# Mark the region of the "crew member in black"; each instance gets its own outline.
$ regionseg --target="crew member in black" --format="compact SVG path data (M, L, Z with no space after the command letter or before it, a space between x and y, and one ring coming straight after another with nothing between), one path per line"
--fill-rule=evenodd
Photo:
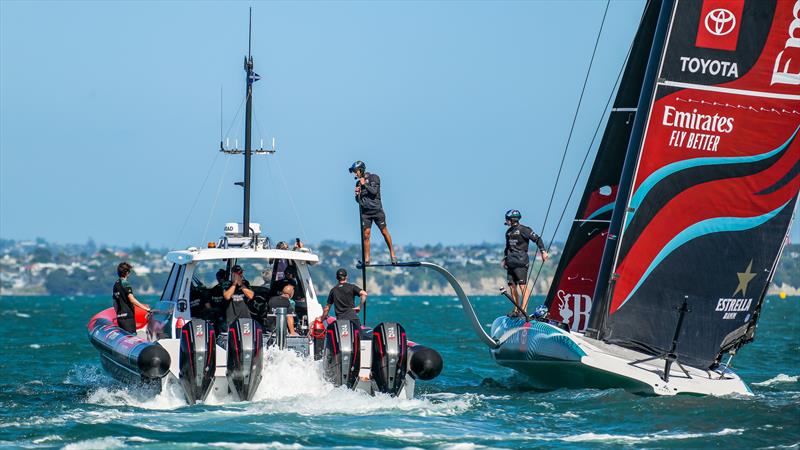
M363 226L362 234L365 256L364 264L368 265L370 258L370 240L371 230L373 222L377 225L381 232L388 247L392 264L396 264L397 262L392 243L392 239L386 225L386 220L382 205L380 187L380 177L375 174L366 172L366 165L361 161L357 161L350 167L349 172L354 174L357 181L355 189L355 199L360 206L361 218Z
M337 319L348 319L355 322L359 329L361 325L357 314L360 310L361 306L366 304L367 292L356 285L347 282L347 273L345 269L339 268L336 273L338 284L332 288L329 294L328 299L321 318L324 322L328 317L331 305L334 305L335 312ZM355 297L360 297L360 303L358 307L355 306L354 301Z
M282 292L285 286L290 285L293 287L293 294L291 298L294 302L294 307L299 319L302 320L302 316L307 315L307 305L304 290L299 280L297 273L297 266L292 262L286 269L284 273L284 279L276 282L273 292L278 293Z
M118 265L117 270L119 278L115 283L113 287L113 304L116 315L118 326L127 332L132 333L136 333L135 306L143 309L149 313L150 307L139 302L133 294L133 290L131 285L127 279L131 271L132 267L128 262L123 262Z
M268 300L266 311L267 315L263 322L266 329L270 331L274 332L276 328L276 318L274 315L277 308L287 308L287 321L288 329L291 335L296 335L295 324L294 325L293 310L290 300L294 293L294 286L286 284L283 288L280 295L274 296Z
M522 309L515 308L511 315L516 316L520 315L526 317L526 309L532 289L527 286L527 275L529 263L528 249L530 240L535 243L542 256L542 260L546 261L549 257L544 247L541 237L530 228L519 223L522 214L517 210L508 210L505 215L505 224L509 227L506 233L506 243L502 265L507 271L507 278L512 297ZM522 303L519 303L520 295L518 288L522 289Z
M227 273L226 269L219 269L216 273L217 284L210 289L210 310L208 314L209 320L213 321L217 334L223 331L225 325L225 314L227 307L227 302L224 297L224 291L223 287L226 283Z
M250 310L245 302L253 301L254 293L250 288L249 283L244 279L242 267L238 265L234 265L231 270L232 276L232 280L223 284L223 297L228 303L226 310L226 323L228 327L235 321L240 318L251 318Z

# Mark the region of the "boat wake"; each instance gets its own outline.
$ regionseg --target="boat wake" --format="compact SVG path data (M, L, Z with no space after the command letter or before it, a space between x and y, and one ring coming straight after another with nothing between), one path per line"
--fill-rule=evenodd
M792 376L784 374L780 374L770 379L762 382L751 383L756 386L770 386L783 383L796 383L800 378L800 376Z
M98 371L83 371L81 384L106 384L89 392L85 402L96 405L115 407L125 406L151 410L173 410L184 408L224 409L226 413L236 411L248 415L277 414L295 414L303 416L334 415L359 415L383 412L399 412L405 414L428 416L446 416L460 414L471 409L481 402L481 396L474 394L458 394L438 393L424 394L414 399L404 399L382 394L371 396L363 392L334 386L323 378L321 362L302 358L292 351L271 349L264 366L263 377L252 402L238 402L229 394L220 395L212 392L206 402L189 407L182 394L178 382L168 383L160 393L156 394L144 388L136 388L118 384Z

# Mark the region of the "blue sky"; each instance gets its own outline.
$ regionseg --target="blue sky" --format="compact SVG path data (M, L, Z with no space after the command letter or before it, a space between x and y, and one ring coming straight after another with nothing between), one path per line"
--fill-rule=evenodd
M398 243L500 242L503 236L502 215L509 208L522 209L525 221L539 232L605 5L599 1L533 1L529 2L255 2L253 48L256 70L262 77L255 87L255 142L277 138L279 154L254 159L253 216L274 239L358 240L358 217L347 167L357 158L381 176L389 226ZM146 243L173 247L199 244L218 236L225 221L241 220L241 189L232 184L242 178L242 158L219 155L221 85L225 136L243 141L243 121L233 119L244 95L242 61L247 47L247 2L1 2L0 7L0 235L5 238L41 237L62 242ZM554 206L555 216L560 211L637 26L643 1L612 1ZM550 238L555 219L543 233Z

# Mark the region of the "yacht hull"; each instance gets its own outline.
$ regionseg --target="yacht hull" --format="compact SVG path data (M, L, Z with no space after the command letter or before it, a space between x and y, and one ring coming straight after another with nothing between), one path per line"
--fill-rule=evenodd
M725 369L707 370L673 364L666 382L664 376L665 360L639 352L587 338L583 334L566 331L548 323L505 317L498 317L492 325L492 336L500 344L489 351L497 363L526 375L530 383L537 389L549 390L563 388L577 389L590 388L602 389L619 388L638 394L651 395L673 395L682 394L705 395L752 395L751 391L735 373Z

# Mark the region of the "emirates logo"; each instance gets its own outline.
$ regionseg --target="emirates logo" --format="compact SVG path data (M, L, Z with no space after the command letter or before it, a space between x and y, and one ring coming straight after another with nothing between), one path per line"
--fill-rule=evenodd
M712 34L718 36L724 36L732 32L736 26L736 17L730 10L722 8L718 8L709 12L705 17L704 24L707 31Z

